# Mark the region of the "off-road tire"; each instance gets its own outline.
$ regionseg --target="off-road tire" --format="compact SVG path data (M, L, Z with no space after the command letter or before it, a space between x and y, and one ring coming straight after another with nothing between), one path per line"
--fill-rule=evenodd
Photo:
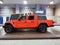
M47 32L47 26L45 24L41 24L41 26L40 24L37 30L38 32L42 32L43 33Z
M10 25L5 25L5 28L4 29L6 33L10 33L14 31L13 27Z

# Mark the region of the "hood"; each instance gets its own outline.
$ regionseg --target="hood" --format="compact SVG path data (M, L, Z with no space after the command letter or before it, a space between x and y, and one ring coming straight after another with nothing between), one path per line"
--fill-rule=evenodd
M10 20L8 21L4 22L6 23L10 23L18 21L16 20Z

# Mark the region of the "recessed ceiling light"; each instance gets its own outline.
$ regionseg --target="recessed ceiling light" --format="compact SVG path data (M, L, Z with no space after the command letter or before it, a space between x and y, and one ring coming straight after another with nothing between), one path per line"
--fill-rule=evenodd
M0 4L3 4L2 0L1 2L0 0Z
M26 4L27 4L27 0L24 0L23 3Z
M54 4L54 1L51 1L50 4Z

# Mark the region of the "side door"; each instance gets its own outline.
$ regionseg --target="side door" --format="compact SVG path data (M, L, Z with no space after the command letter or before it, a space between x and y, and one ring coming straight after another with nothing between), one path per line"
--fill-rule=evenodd
M27 23L26 22L26 16L21 16L18 21L18 26L17 24L18 28L25 28Z
M35 16L28 16L28 18L27 23L29 24L27 24L28 28L32 28L36 27L36 23L37 23L35 19Z

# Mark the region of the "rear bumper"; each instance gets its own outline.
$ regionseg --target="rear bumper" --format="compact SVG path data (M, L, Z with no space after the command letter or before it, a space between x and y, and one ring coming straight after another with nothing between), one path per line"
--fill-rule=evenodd
M52 26L48 26L50 27L54 27L54 25L50 25Z

